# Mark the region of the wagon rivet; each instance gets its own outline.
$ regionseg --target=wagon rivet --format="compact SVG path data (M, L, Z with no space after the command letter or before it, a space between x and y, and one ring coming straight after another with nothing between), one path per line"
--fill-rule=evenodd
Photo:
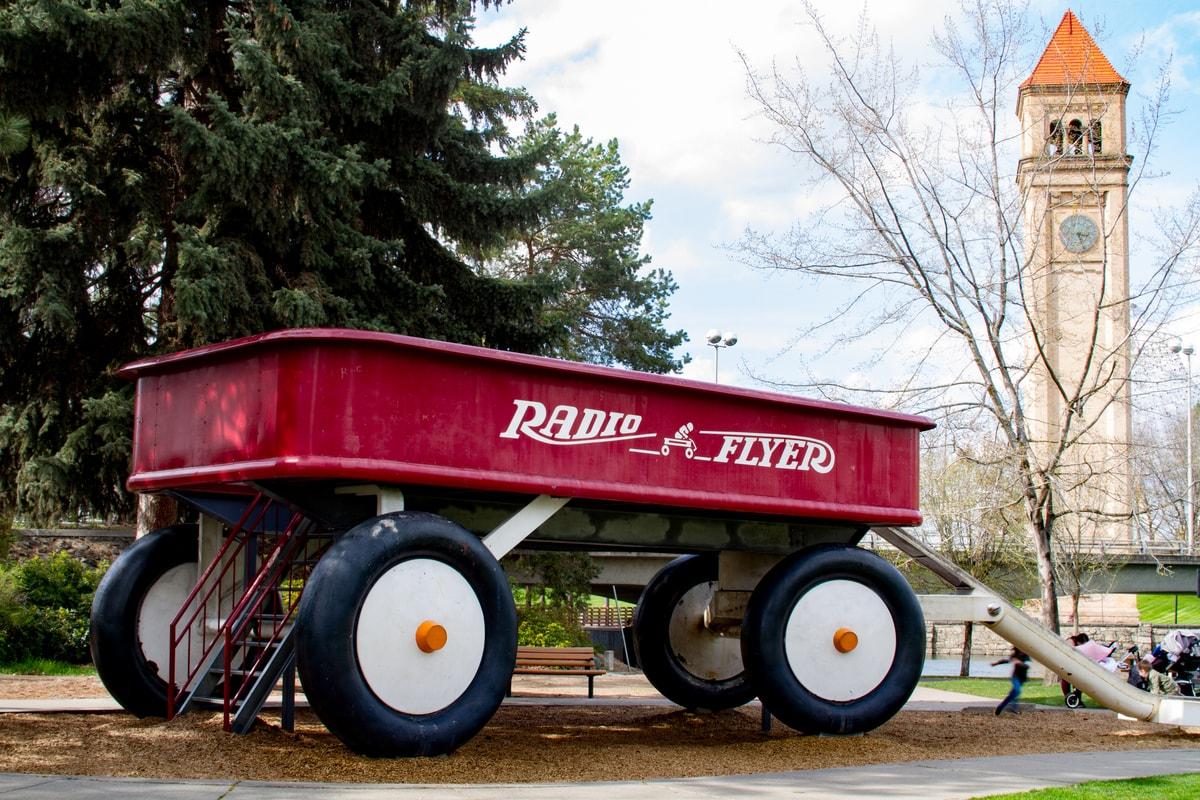
M447 633L444 627L431 620L425 620L418 626L415 637L418 648L425 653L432 653L443 648L447 642Z
M841 627L836 630L833 637L833 643L836 650L841 653L848 653L852 651L857 647L858 641L857 634L849 628Z

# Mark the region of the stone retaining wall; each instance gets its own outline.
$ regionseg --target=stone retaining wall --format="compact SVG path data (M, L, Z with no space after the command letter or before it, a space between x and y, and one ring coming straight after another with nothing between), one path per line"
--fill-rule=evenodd
M48 557L62 550L94 567L103 562L111 563L134 540L133 531L99 531L82 533L65 529L28 530L14 529L9 556L15 560L37 557Z

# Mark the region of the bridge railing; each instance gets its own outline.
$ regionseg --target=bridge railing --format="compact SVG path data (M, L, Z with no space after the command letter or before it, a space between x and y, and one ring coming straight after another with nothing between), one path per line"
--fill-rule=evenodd
M1071 549L1083 553L1092 553L1102 557L1139 556L1166 557L1197 556L1197 550L1189 551L1186 541L1178 540L1160 540L1147 542L1121 541L1099 538L1094 538L1072 543ZM862 541L860 546L875 550L894 550L894 547L872 531ZM936 542L925 541L928 545L936 548ZM918 536L922 541L926 538Z

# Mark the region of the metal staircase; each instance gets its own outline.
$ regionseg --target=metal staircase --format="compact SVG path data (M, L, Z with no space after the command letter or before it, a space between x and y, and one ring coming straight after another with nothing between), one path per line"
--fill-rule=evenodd
M168 720L184 712L194 702L223 708L225 730L247 733L275 685L286 672L285 691L289 697L294 683L293 619L307 574L333 539L333 534L319 532L313 522L298 514L292 514L261 494L252 500L172 622L170 632L171 653L168 686ZM285 727L290 727L290 705L285 702Z

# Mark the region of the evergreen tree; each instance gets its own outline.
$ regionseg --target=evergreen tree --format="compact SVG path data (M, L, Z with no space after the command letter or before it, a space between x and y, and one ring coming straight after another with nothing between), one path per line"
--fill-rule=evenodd
M503 121L533 110L528 95L498 86L497 78L523 50L521 35L492 50L472 46L470 10L455 2L268 0L18 0L0 5L0 318L0 504L45 518L69 509L127 513L129 500L122 488L129 450L132 389L113 378L114 368L130 359L280 327L322 325L384 330L531 352L559 351L562 317L542 310L554 287L545 274L500 277L477 274L451 253L500 249L506 235L546 215L547 192L522 190L542 156L536 146L500 156L510 138Z
M648 268L650 258L639 253L645 223L650 219L651 201L624 205L624 193L629 187L628 168L621 163L617 139L600 144L582 136L577 125L569 134L559 130L554 115L530 124L514 150L521 157L546 159L526 191L529 197L542 196L549 204L542 217L517 227L506 249L492 258L488 266L496 273L517 280L546 279L553 286L546 312L549 325L560 334L552 348L554 356L603 364L619 364L649 372L675 372L683 365L673 352L686 338L684 332L664 329L669 295L677 288L669 271Z

